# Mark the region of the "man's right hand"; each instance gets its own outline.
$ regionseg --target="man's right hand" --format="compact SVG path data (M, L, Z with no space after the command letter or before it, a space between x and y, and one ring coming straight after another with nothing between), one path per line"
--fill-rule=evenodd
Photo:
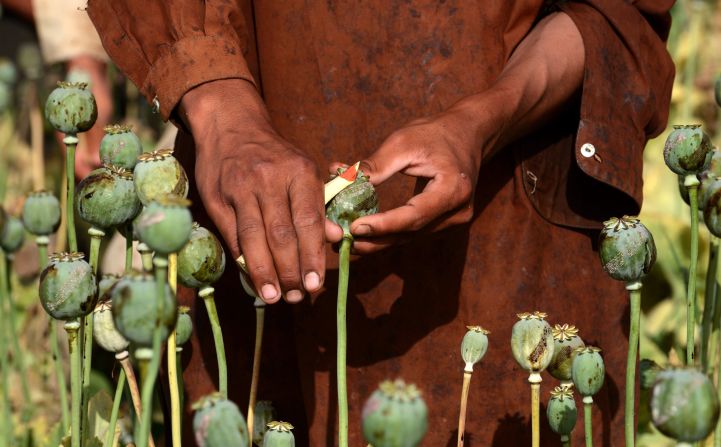
M241 78L208 82L187 92L182 98L179 109L180 115L192 133L196 146L195 182L206 209L227 243L234 259L244 254L250 277L260 297L268 303L277 302L282 295L288 302L299 302L306 292L318 291L323 283L325 268L325 252L323 186L317 167L306 155L275 132L263 103L254 86Z

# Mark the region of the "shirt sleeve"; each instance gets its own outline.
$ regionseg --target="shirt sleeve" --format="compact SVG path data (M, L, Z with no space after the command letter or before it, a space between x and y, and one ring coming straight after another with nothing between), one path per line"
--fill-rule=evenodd
M648 139L661 133L666 126L675 69L665 44L671 23L670 10L675 0L585 0L560 2L559 6L575 23L584 41L586 63L581 99L580 118L575 145L575 156L577 164L586 174L627 194L640 206L642 195L642 153Z
M520 143L516 149L519 155L526 194L537 211L551 223L575 228L598 229L602 221L614 216L638 214L643 196L643 151L648 139L661 133L666 125L675 68L665 44L670 26L670 10L674 0L561 0L553 3L551 10L561 10L573 20L581 35L585 50L585 69L578 107L571 107L545 129L542 150L533 150L534 144Z
M245 58L249 48L249 32L238 2L223 0L189 1L177 0L150 1L144 0L88 0L88 14L100 35L104 48L115 63L139 88L148 101L155 104L163 118L167 120L184 94L195 86L218 79L242 78L256 85Z

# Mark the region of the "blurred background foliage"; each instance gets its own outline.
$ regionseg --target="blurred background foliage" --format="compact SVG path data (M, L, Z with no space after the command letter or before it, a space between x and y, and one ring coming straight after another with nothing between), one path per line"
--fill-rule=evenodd
M672 9L673 23L668 43L669 51L677 67L667 131L648 143L644 155L644 202L640 218L653 233L659 257L655 267L643 284L640 357L651 359L661 365L681 365L685 354L686 286L688 275L690 236L690 221L689 208L680 197L677 176L666 167L663 157L664 142L674 124L702 124L716 146L721 146L721 113L714 99L714 83L721 73L721 1L679 0ZM653 429L647 409L649 394L642 392L639 410L639 445L659 447L676 445L675 441L665 438ZM701 322L710 236L701 219L699 246L699 268L697 277L699 304L696 319Z

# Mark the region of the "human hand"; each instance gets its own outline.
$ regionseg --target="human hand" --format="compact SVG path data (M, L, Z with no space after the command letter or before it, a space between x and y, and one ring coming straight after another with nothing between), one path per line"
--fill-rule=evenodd
M372 155L361 163L361 170L368 176L374 185L379 185L398 172L421 179L426 184L421 192L414 196L403 206L377 214L359 218L351 226L351 232L355 238L353 248L355 252L360 254L373 252L408 239L415 233L424 233L438 231L452 226L469 222L473 216L473 197L481 161L482 149L496 139L492 133L480 133L478 127L471 124L478 120L469 116L470 110L460 105L438 115L414 121L391 134ZM336 243L342 236L342 231L337 226L328 232L328 239ZM335 171L339 165L334 163L330 170Z
M268 303L277 302L282 295L288 302L299 302L306 292L316 292L323 283L325 267L323 185L316 165L302 152L275 132L261 99L253 85L243 79L228 79L204 83L186 93L180 103L180 114L192 132L196 145L196 184L206 209L227 243L235 260L243 253L251 280L259 296Z

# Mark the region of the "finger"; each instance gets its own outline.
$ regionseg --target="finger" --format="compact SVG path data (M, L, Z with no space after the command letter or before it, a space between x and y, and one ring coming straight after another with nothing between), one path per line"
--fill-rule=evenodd
M368 177L373 185L379 185L385 181L394 174L402 171L409 167L415 159L410 155L411 151L403 151L397 150L395 144L390 144L386 142L374 153L369 157L361 161L359 169Z
M298 253L302 283L306 291L313 292L319 290L323 282L325 269L325 212L322 194L322 183L313 176L296 176L294 181L290 186L289 191L292 220L297 238Z
M388 248L394 246L400 245L409 241L413 237L408 234L404 234L400 235L396 235L377 238L355 238L352 247L352 254L364 255L374 253Z
M356 236L379 236L420 230L433 220L454 209L461 203L465 202L468 198L460 196L457 185L447 176L439 175L428 184L424 191L413 197L403 206L385 212L367 216L357 219L351 226L351 233ZM458 198L466 199L459 203Z
M298 247L298 239L291 215L289 199L284 190L280 190L280 195L270 191L258 199L265 228L265 234L282 292L286 300L290 302L299 302L303 296L300 274Z
M329 165L329 174L333 175L337 174L339 169L345 169L349 167L349 165L341 162L334 162Z
M337 224L327 219L325 221L325 236L327 241L333 244L337 243L341 241L343 237L343 231L341 227Z
M281 297L280 288L272 257L266 238L263 220L257 200L253 199L246 200L238 200L234 202L237 238L239 247L243 252L252 282L260 297L266 302L270 304L278 301Z
M467 204L457 209L426 225L422 232L432 233L441 231L453 226L466 224L472 221L474 216L473 207L469 204Z

